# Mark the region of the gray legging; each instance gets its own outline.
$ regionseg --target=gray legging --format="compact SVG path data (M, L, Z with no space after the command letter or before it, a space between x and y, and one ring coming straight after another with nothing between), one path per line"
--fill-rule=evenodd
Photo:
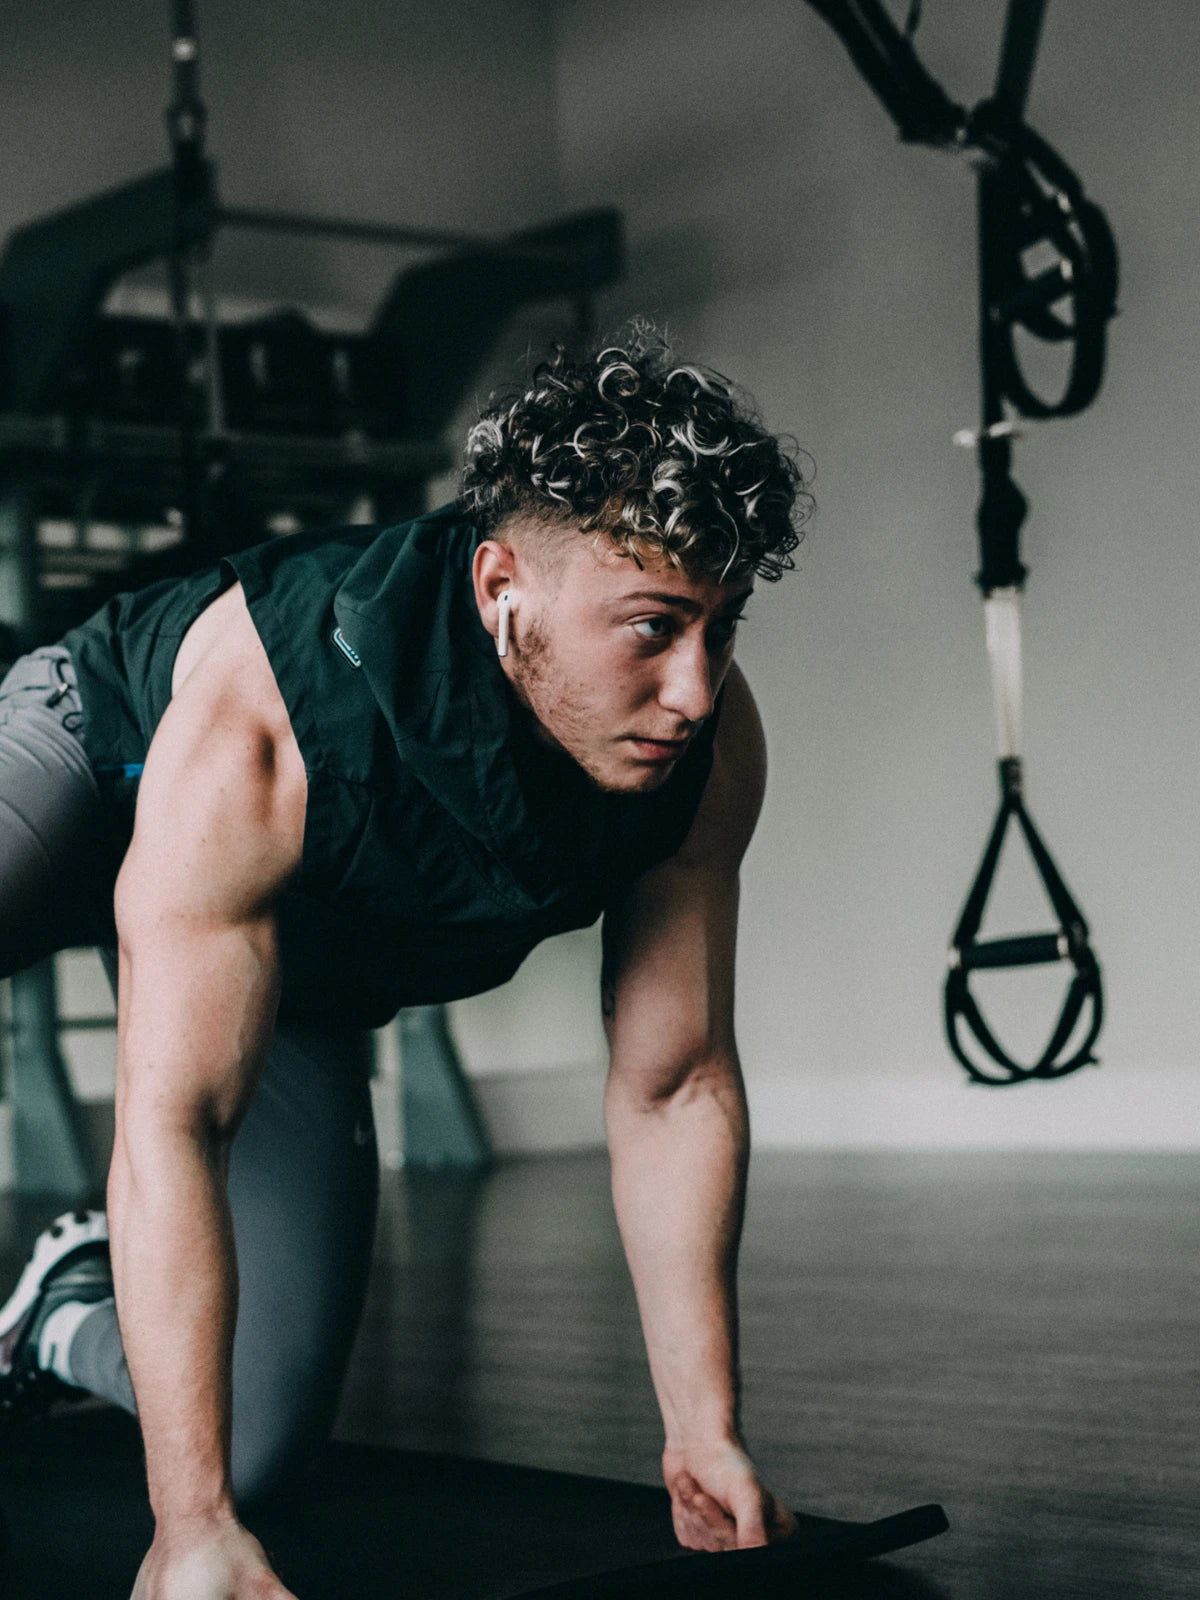
M231 1148L229 1184L239 1271L239 1304L233 1356L233 1472L235 1493L242 1504L260 1498L302 1465L330 1431L365 1294L376 1208L378 1171L369 1089L370 1037L356 1030L281 1026L276 1030L264 1072ZM83 718L69 654L56 645L21 658L0 685L0 977L12 974L52 951L111 939L111 905L117 862L107 842L99 787L78 737ZM101 1306L81 1324L71 1348L71 1373L83 1388L136 1412L115 1311ZM110 950L105 963L112 979L115 964Z

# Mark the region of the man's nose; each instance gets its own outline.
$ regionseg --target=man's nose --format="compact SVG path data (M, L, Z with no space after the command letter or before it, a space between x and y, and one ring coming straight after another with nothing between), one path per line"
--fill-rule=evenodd
M703 637L694 640L680 639L664 660L664 676L659 697L662 707L688 723L699 724L712 714L715 702L712 665Z

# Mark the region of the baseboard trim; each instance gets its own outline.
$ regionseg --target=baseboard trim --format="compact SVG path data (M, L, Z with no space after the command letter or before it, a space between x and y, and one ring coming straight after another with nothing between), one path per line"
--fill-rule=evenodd
M472 1082L497 1156L601 1147L605 1142L602 1106L604 1068L594 1065L512 1072L487 1073Z
M824 1078L762 1078L751 1082L748 1089L754 1142L761 1148L1148 1150L1200 1151L1200 1073L1182 1068L1121 1067L1115 1064L1084 1069L1065 1079L991 1087L972 1084L950 1061L933 1067L866 1072L843 1080Z
M748 1087L754 1144L760 1148L831 1149L1036 1149L1200 1151L1200 1070L1107 1067L1085 1070L1067 1079L991 1090L969 1084L947 1067L865 1073L841 1080L821 1077L753 1078ZM504 1156L597 1148L604 1143L602 1104L604 1068L595 1063L557 1068L486 1073L472 1080L497 1155ZM14 1186L10 1105L0 1101L0 1192ZM97 1144L111 1137L111 1106L87 1102ZM398 1143L398 1128L385 1141L381 1118L381 1147Z
M1086 1069L1066 1079L992 1089L970 1084L951 1062L931 1068L862 1073L843 1080L814 1076L750 1078L748 1090L754 1144L761 1148L834 1149L1063 1149L1200 1151L1200 1072L1176 1068L1123 1068L1116 1065ZM604 1143L601 1104L604 1068L594 1064L550 1070L490 1073L473 1081L498 1154L592 1147Z

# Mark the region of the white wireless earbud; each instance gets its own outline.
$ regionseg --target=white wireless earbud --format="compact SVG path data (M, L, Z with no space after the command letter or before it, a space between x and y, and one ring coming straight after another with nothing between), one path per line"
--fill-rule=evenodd
M499 595L497 603L498 609L498 623L497 652L500 657L506 657L508 649L510 609L511 601L509 590L505 590Z

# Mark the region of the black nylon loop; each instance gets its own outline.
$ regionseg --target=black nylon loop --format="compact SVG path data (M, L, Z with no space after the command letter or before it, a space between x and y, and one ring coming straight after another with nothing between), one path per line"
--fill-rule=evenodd
M1103 993L1099 966L1088 944L1088 926L1025 806L1021 791L1019 764L1011 761L1002 764L1002 799L982 859L954 933L944 995L946 1031L950 1047L973 1081L993 1085L1060 1077L1096 1060L1091 1051L1103 1022ZM1025 965L1022 948L1051 935L993 942L987 958L975 962L972 955L1007 832L1015 818L1056 915L1075 973L1046 1047L1031 1065L1023 1066L1004 1049L985 1019L970 988L970 972L984 966L994 970ZM1093 1009L1082 1041L1068 1056L1061 1057L1089 1000ZM964 1024L983 1053L1000 1069L991 1073L969 1053L961 1036ZM1004 942L1012 946L1013 960L995 959Z
M987 1024L969 987L966 973L953 968L947 977L944 999L947 1037L952 1051L974 1082L997 1087L1037 1079L1050 1080L1068 1075L1086 1065L1097 1064L1092 1049L1103 1025L1103 995L1098 966L1093 962L1089 971L1076 972L1048 1044L1033 1066L1023 1067L1004 1050ZM1089 999L1093 1009L1082 1041L1070 1055L1059 1061L1058 1055L1071 1035ZM1001 1069L993 1074L967 1051L959 1029L964 1022L982 1051Z
M1023 309L1012 301L1020 286L1028 285L1016 251L1008 264L1009 300L992 308L1003 332L996 340L996 385L1000 393L1024 418L1039 419L1076 415L1093 402L1102 384L1106 358L1106 325L1115 312L1115 249L1103 213L1088 201L1074 214L1084 240L1082 246L1072 235L1046 237L1069 265L1071 275L1056 298L1068 297L1072 314L1068 322L1045 305L1032 304ZM1018 325L1045 342L1071 342L1071 366L1061 396L1049 401L1034 391L1023 375L1015 343Z

